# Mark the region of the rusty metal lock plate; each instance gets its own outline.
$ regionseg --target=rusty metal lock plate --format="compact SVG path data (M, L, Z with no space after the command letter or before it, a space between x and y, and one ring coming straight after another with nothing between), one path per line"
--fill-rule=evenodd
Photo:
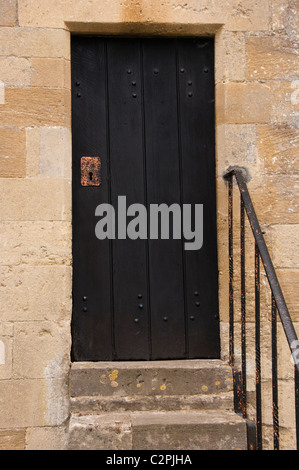
M81 186L100 186L101 182L101 161L100 157L92 157L83 156L81 159Z

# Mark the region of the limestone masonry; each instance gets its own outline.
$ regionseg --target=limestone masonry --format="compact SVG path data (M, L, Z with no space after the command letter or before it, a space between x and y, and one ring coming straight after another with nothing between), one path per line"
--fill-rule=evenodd
M299 160L298 156L299 118L298 2L294 0L92 0L0 0L0 306L0 449L67 449L70 408L69 374L70 364L72 299L71 178L71 101L70 46L71 34L206 36L215 36L217 224L218 228L219 289L222 359L228 358L228 268L227 187L222 176L229 165L247 167L250 176L249 189L296 329L299 334ZM294 416L289 411L294 398L293 369L288 348L279 322L278 333L281 338L279 354L279 387L281 438L281 448L294 449ZM265 308L262 313L262 359L266 378L270 380L270 296L265 294ZM248 344L249 398L255 385L253 304L248 303ZM264 421L271 425L271 388L267 381L264 388L265 400ZM248 273L254 278L254 264L248 260ZM272 445L270 429L264 446ZM253 251L247 255L253 260Z

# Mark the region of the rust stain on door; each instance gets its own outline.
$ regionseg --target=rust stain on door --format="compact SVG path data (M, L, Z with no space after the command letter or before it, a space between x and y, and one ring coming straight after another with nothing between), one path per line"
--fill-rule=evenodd
M100 157L92 157L83 156L81 159L81 186L100 186L101 182L101 161Z

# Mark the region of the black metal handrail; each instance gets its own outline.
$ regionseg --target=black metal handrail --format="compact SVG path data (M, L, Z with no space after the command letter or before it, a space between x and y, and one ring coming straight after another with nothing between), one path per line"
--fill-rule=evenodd
M239 167L229 167L224 176L228 183L229 265L229 360L234 372L235 408L237 412L241 412L244 418L247 418L246 387L246 307L245 262L245 210L251 227L255 242L255 345L256 367L256 397L255 438L249 447L262 451L262 396L261 389L262 385L260 347L260 258L262 261L271 291L271 325L272 347L272 406L273 428L273 450L279 450L278 378L277 371L277 310L294 360L295 407L296 425L296 437L297 449L299 449L299 362L296 358L296 353L299 360L298 348L299 342L270 256L252 202L247 186L244 174L246 170ZM233 178L235 176L240 193L240 258L241 280L241 370L235 369L234 332L234 287L233 244Z

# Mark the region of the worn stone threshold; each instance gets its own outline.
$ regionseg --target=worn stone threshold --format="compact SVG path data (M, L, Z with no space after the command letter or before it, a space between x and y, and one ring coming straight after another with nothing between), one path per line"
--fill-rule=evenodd
M136 368L147 369L164 368L169 369L178 368L197 369L228 366L227 362L220 359L181 359L179 360L168 360L146 361L90 361L72 362L71 365L72 370L105 368L110 369L112 368L117 369L127 369Z

